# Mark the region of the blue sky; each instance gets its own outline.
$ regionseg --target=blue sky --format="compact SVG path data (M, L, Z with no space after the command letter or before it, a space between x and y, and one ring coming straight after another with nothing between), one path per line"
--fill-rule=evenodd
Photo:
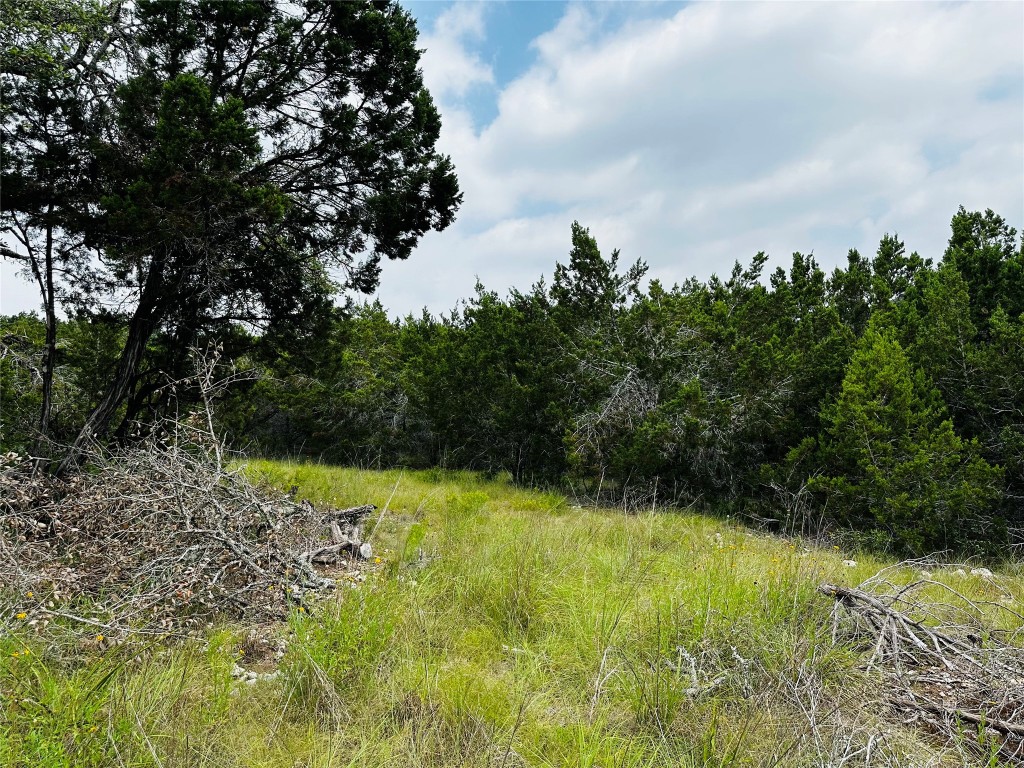
M937 260L945 247L949 220L959 207L996 210L1018 228L1024 227L1024 2L915 3L779 2L429 2L409 0L405 4L418 20L424 78L443 114L441 150L453 158L465 197L457 222L443 233L428 233L409 260L385 264L378 298L395 314L450 311L481 280L488 289L527 288L567 258L572 220L589 227L603 250L621 249L624 262L642 258L665 284L722 272L764 250L774 265L787 265L794 251L813 254L826 269L844 263L849 247L873 254L883 233L898 233L910 249ZM11 264L1 264L0 300L3 312L20 311L36 303L30 285L12 277Z
M464 103L478 126L493 122L498 113L497 97L503 87L527 71L537 61L537 51L531 44L535 39L554 28L566 13L570 3L552 0L489 0L483 3L478 0L483 24L483 34L463 38L463 48L480 59L493 72L493 83L478 84L467 92ZM680 8L680 3L604 0L593 5L592 11L601 31L613 31L629 21L669 16ZM441 0L411 0L401 4L416 17L420 31L432 31L437 22L455 4Z

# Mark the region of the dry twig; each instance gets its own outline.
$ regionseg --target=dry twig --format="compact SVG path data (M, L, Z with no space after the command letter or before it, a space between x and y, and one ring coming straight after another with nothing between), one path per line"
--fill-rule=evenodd
M961 741L979 755L997 754L1003 761L1024 766L1024 649L1014 643L1014 636L987 628L994 614L1003 612L1016 624L1021 615L1000 602L973 601L950 586L926 577L898 587L889 578L889 568L855 588L824 584L818 590L836 601L834 626L870 643L869 669L881 669L891 689L890 700L895 712L903 713L908 721L921 722L950 741ZM947 596L940 600L922 595L928 589Z
M240 469L226 470L221 464L221 449L202 413L152 435L143 445L106 456L95 453L87 463L88 469L62 479L32 474L32 461L11 455L0 458L0 578L7 589L0 601L0 622L25 621L38 627L60 617L112 634L180 632L204 626L216 616L261 619L283 617L289 603L304 603L308 591L334 587L335 582L313 568L349 556L370 555L360 538L359 521L374 508L369 505L349 510L316 510L309 502L297 503L281 493L255 486Z

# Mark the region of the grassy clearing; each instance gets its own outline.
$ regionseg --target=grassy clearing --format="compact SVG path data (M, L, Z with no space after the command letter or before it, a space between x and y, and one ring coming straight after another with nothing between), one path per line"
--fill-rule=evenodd
M560 495L529 492L462 472L375 472L257 461L251 468L279 487L299 486L299 496L340 506L390 502L372 540L381 562L343 579L336 594L262 633L289 639L281 661L254 658L249 627L215 627L205 643L109 647L95 638L60 644L17 629L0 640L3 704L0 766L440 766L636 768L659 766L958 766L970 764L956 748L943 750L884 710L878 680L856 670L864 649L832 645L829 601L814 592L821 582L855 585L887 564L878 558L769 537L704 516L672 512L631 516L570 506ZM971 597L1024 606L1024 570L1010 565L993 582L945 568L932 575ZM282 671L278 677L247 684L231 678L235 663Z

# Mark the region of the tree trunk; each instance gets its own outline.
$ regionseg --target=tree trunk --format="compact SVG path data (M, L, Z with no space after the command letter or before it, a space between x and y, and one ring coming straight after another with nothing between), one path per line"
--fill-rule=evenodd
M48 224L46 229L45 260L42 280L45 327L45 342L42 363L42 401L39 424L40 444L44 443L49 436L52 407L52 395L54 372L56 360L56 332L55 295L53 277L53 224ZM52 203L48 209L48 220L52 215Z
M158 325L163 314L161 296L165 256L153 257L138 305L129 325L129 333L114 376L103 397L90 414L71 447L58 468L57 473L63 474L77 465L88 443L106 435L115 412L128 396L134 383L147 343Z
M162 387L158 381L148 381L140 384L130 396L127 401L126 409L121 421L117 428L113 433L112 438L116 443L123 443L128 437L131 426L138 418L144 409L149 409L152 414L154 408L154 404L159 405L160 399L152 400L153 396ZM145 375L140 378L140 383L145 379Z

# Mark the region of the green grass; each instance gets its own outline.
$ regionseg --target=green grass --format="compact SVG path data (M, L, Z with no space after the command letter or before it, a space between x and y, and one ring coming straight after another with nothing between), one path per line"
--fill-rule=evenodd
M19 630L0 640L4 721L0 725L0 766L475 766L577 766L591 768L678 766L964 765L962 756L885 717L877 679L857 670L864 650L832 644L829 600L814 592L819 583L856 584L888 564L879 558L765 536L712 518L678 511L636 515L574 507L558 494L530 492L463 472L371 472L290 463L253 462L250 471L317 504L388 506L372 537L382 561L281 626L259 630L289 640L278 678L248 684L231 679L232 665L243 662L249 628L227 626L212 631L205 643L104 649L86 639L71 649ZM1024 575L1018 565L999 573L999 587L949 569L932 575L972 597L1023 601ZM870 760L841 760L881 734Z

